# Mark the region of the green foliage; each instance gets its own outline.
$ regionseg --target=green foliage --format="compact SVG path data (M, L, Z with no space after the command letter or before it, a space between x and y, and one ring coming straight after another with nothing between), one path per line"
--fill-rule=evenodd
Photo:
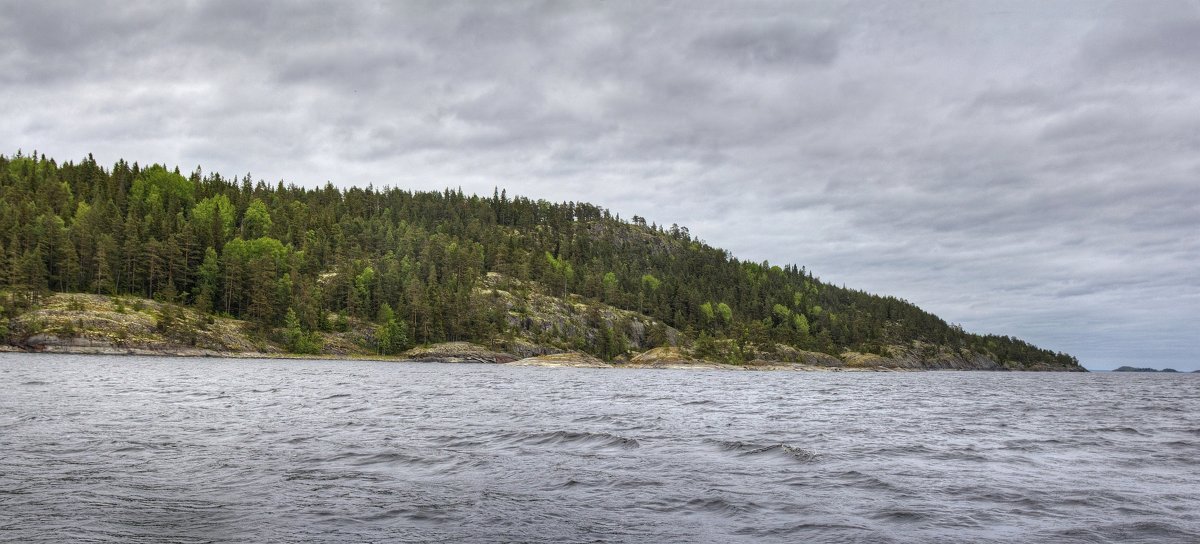
M547 283L556 289L556 293L561 295L566 293L575 279L575 272L570 262L557 258L548 251L546 251L544 256L550 268L547 279Z
M335 331L340 332L348 332L350 327L348 317L344 314L340 313L336 315L334 325L333 327Z
M216 250L211 247L206 247L203 260L197 272L197 282L198 292L195 297L195 306L203 313L211 312L214 307L214 299L217 294L220 277L220 270Z
M393 317L389 319L377 328L375 332L377 349L380 354L387 355L395 355L403 352L411 347L409 339L407 324L403 321Z
M606 322L600 326L593 351L596 355L602 359L609 360L628 351L628 342L624 334L616 330Z
M355 277L355 293L357 296L357 305L365 313L369 313L372 306L372 293L376 277L375 270L371 267L367 265L362 272Z
M286 346L288 350L293 353L304 354L315 354L320 353L322 347L318 336L314 333L306 333L303 329L296 313L293 308L288 308L285 318L285 330Z
M385 355L395 355L411 348L407 324L403 320L396 317L395 313L389 304L385 303L380 306L378 317L379 326L375 329L376 346L378 353Z
M204 236L210 245L215 245L225 240L233 231L235 219L235 208L226 195L219 194L200 200L192 210L192 223Z
M82 291L163 299L252 321L261 332L298 322L299 331L349 329L350 318L406 328L405 344L465 340L487 343L515 333L559 345L578 345L610 355L626 349L628 327L621 323L592 324L589 331L532 330L534 320L509 321L521 313L527 293L544 291L576 301L601 300L620 309L639 312L664 328L650 331L650 343L666 342L665 327L701 332L733 360L762 345L784 344L833 353L923 343L987 354L1016 368L1038 364L1074 365L1071 356L1044 350L1010 337L972 335L907 302L826 284L799 266L743 262L694 238L683 228L660 229L639 218L627 222L601 208L580 202L553 203L498 193L487 199L458 191L418 192L395 189L276 186L197 172L189 178L157 165L144 168L122 161L104 168L91 159L62 163L20 154L0 157L0 286L31 300L41 293ZM490 272L512 281L513 301L487 295ZM382 315L385 302L394 316Z
M810 332L810 325L805 315L797 312L793 317L793 327L803 336L807 336Z
M666 346L669 344L669 340L666 326L659 322L655 322L650 327L647 336L647 347L651 348L655 347Z
M380 307L377 318L377 322L384 324L391 320L395 319L395 313L389 304L383 303Z
M717 360L720 358L717 346L713 338L709 335L707 331L702 331L696 339L693 348L696 355L702 359L713 360Z
M156 321L156 329L165 335L171 335L177 332L181 324L179 312L172 304L163 304L160 309L158 317Z
M727 303L722 302L717 305L716 312L722 323L727 325L733 322L733 313L731 308Z
M256 198L251 203L244 215L242 221L242 236L248 239L264 237L268 235L273 224L270 214L265 204L262 200Z
M244 262L248 262L264 258L269 259L278 267L285 266L289 250L279 240L268 237L263 237L247 240L238 237L231 240L225 245L225 251L227 255Z
M790 324L792 313L790 309L780 304L774 304L773 309L773 315L775 318L775 323L786 325Z
M602 285L604 300L611 303L616 301L618 297L617 295L619 287L619 280L614 272L609 271L604 274L602 281Z
M134 181L129 195L135 200L146 204L148 208L165 208L178 210L181 206L191 205L195 189L192 182L178 173L168 171L164 166L154 165L142 171Z

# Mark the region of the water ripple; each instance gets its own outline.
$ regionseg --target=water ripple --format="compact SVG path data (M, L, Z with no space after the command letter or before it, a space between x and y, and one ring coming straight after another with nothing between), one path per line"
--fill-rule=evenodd
M498 542L1200 542L1200 478L1197 376L964 373L737 373L714 371L618 371L364 362L205 360L0 354L0 541L25 542Z

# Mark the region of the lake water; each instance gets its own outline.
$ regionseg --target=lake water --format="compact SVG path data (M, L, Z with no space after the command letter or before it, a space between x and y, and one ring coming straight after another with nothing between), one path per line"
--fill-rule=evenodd
M960 373L818 373L564 369L410 363L226 360L0 354L0 541L312 542L1199 542L1200 527L1200 375Z

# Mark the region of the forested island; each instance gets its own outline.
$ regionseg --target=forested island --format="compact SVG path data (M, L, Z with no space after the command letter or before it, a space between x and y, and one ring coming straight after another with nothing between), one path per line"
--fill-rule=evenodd
M589 203L539 201L496 190L489 198L457 191L419 192L369 186L308 188L202 172L124 162L103 168L92 157L62 164L41 154L0 156L0 338L8 350L90 351L102 353L259 354L419 359L632 366L707 365L746 368L1081 370L1075 357L1039 348L1009 336L971 334L901 299L849 289L824 282L802 266L742 261L691 236L686 227L656 225L636 216L626 219Z

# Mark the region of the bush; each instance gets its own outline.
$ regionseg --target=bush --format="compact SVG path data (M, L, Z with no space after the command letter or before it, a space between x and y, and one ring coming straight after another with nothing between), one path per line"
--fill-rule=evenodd
M407 326L404 321L393 318L387 320L386 324L379 326L376 330L376 342L378 352L383 355L395 355L404 351L410 347Z
M27 321L23 332L28 335L34 335L39 334L45 331L47 327L46 321L42 318L35 318Z
M323 347L319 337L316 333L305 333L293 308L289 308L285 318L285 330L286 344L289 351L293 353L306 354L315 354L320 353Z
M178 317L176 311L172 305L163 303L157 320L156 327L159 332L165 334L169 334L175 331Z

